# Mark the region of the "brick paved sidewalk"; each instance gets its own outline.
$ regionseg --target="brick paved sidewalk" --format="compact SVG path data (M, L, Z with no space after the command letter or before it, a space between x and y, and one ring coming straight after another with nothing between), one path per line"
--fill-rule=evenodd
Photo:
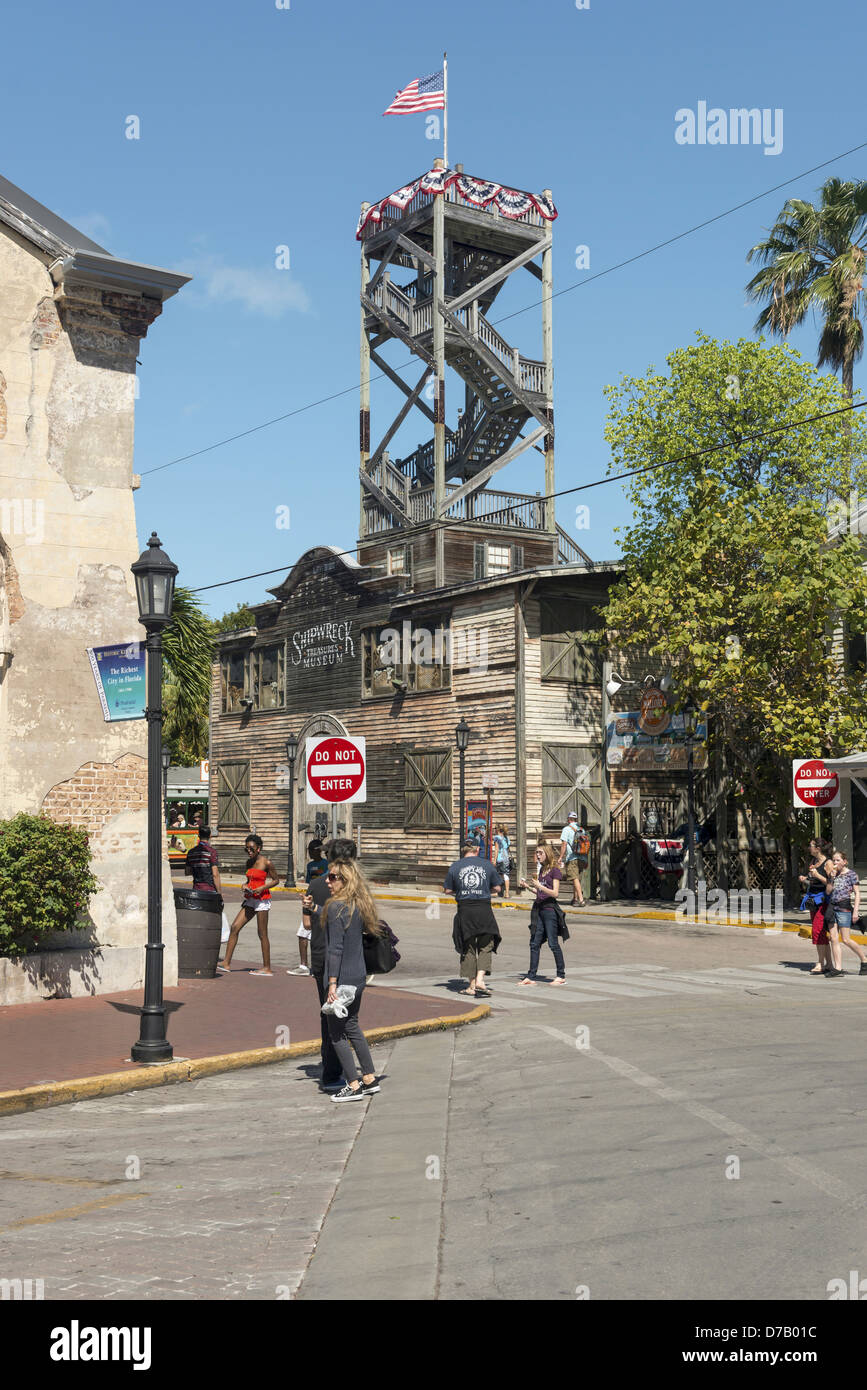
M187 980L165 991L168 1037L177 1059L195 1059L261 1048L281 1047L320 1037L319 1001L313 979L290 976L279 966L272 977L253 976L257 964L235 960L230 975L220 974L214 980ZM127 1070L134 1074L146 1069L130 1060L130 1048L138 1037L142 990L83 998L52 1000L0 1008L0 1091ZM419 1020L464 1015L476 1005L458 996L435 1000L392 988L372 986L365 989L360 1020L364 1029L410 1024Z

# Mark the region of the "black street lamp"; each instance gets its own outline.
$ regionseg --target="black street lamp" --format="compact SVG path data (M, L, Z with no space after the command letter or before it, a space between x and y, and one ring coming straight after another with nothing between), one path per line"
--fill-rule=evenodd
M288 825L287 887L294 882L295 877L294 860L294 787L295 765L298 748L298 737L293 733L288 736L286 747L287 760L289 769L289 800Z
M462 853L466 830L464 822L465 808L465 756L469 741L471 730L463 716L455 730L456 745L459 753L459 853L458 858Z
M687 885L690 892L695 896L697 889L696 876L695 828L694 771L693 755L694 739L698 724L699 710L690 696L683 709L684 725L688 755L687 767L688 771L688 844Z
M162 632L171 619L175 578L179 569L161 549L159 539L153 531L147 548L131 567L135 579L140 621L147 631L147 706L145 714L148 728L148 934L146 949L144 999L139 1039L131 1049L132 1061L158 1063L172 1060L173 1050L166 1037L166 1020L163 996L162 877L163 815L159 794L162 784Z
M167 799L167 793L168 775L171 763L171 751L164 745L161 751L162 781L163 801L163 812L165 816L165 803Z

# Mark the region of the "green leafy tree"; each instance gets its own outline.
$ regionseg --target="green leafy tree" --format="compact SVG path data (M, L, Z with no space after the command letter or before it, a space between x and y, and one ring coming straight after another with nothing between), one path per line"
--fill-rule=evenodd
M848 673L833 653L829 634L842 623L862 632L867 622L867 581L859 539L849 533L829 544L828 516L850 489L865 482L849 460L864 457L865 426L852 420L854 453L839 415L781 433L779 428L838 407L846 398L833 378L821 375L788 346L719 342L699 335L696 345L670 354L667 375L654 371L606 389L611 407L606 435L612 448L612 472L670 461L633 479L629 491L635 517L622 533L624 578L612 588L604 616L612 646L639 646L670 664L679 694L691 693L711 714L711 739L734 783L742 785L751 807L769 812L779 834L791 832L791 758L845 753L862 744L867 728L863 672Z
M181 586L175 589L172 617L163 635L163 704L164 710L163 741L171 750L173 761L183 766L189 766L208 756L209 704L213 642L212 624L203 610L200 601L190 589Z
M47 817L20 813L12 819L0 823L0 956L24 955L49 933L67 931L86 925L88 901L98 890L100 884L90 869L91 857L86 833L82 828L58 824Z
M784 337L814 309L822 322L817 362L840 372L847 397L852 400L854 364L862 355L864 344L864 272L867 253L867 181L845 181L833 177L823 184L819 206L802 199L789 199L766 239L750 249L747 260L755 259L762 267L746 287L752 299L766 302L756 322L757 331L767 330Z
M243 601L236 608L225 614L220 618L212 620L211 625L214 634L254 626L256 621L254 613Z

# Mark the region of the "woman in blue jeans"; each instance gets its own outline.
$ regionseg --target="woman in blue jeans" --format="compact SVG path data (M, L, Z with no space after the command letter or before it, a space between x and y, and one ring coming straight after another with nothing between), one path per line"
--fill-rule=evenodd
M546 940L553 954L557 973L556 978L548 983L555 986L565 984L565 963L558 935L560 915L556 906L562 874L553 848L547 844L536 847L535 856L537 877L520 881L523 887L535 889L535 910L536 924L531 937L529 971L520 983L526 986L535 985L542 943Z

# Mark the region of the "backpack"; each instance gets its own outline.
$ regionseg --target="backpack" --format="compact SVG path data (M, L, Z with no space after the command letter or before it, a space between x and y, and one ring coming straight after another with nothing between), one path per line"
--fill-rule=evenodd
M584 832L580 835L576 833L573 843L574 851L576 855L585 857L589 856L590 850L590 837Z
M386 974L393 970L401 957L396 948L398 940L386 923L380 920L379 925L383 930L383 935L377 936L364 932L362 938L365 967L367 974Z

